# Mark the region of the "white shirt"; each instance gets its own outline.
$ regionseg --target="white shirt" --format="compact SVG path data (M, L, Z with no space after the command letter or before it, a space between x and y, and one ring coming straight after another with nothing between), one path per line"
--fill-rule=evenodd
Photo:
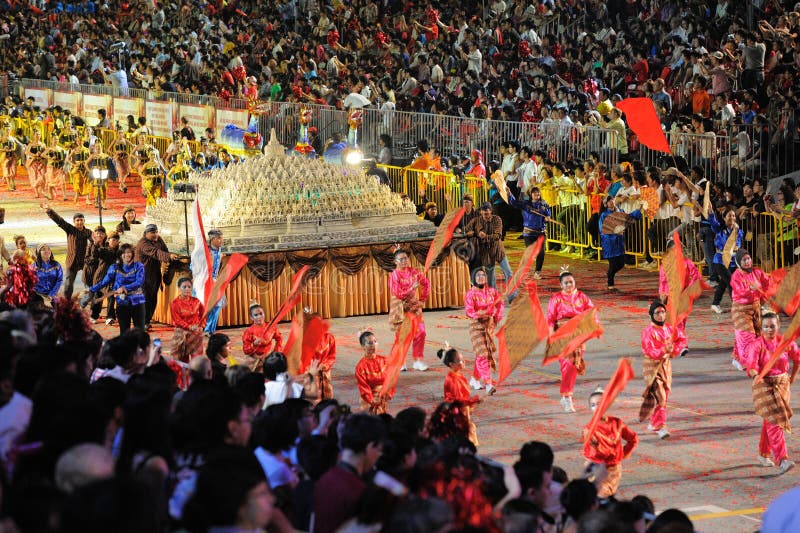
M468 65L467 70L472 70L478 74L482 73L482 54L477 48L471 52L467 55L468 59Z
M254 450L254 454L258 460L263 470L271 490L283 485L295 486L299 481L296 475L291 469L281 458L259 446Z
M0 458L5 462L7 452L16 439L26 431L30 418L32 410L32 401L23 395L16 392L14 392L9 402L0 408Z
M282 373L277 376L275 381L267 381L265 384L265 400L262 409L265 409L271 405L282 403L289 398L300 398L303 391L303 386L290 380L288 373Z

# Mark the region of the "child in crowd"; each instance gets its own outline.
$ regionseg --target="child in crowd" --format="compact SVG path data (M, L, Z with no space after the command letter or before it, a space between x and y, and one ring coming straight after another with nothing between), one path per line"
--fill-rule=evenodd
M471 408L482 401L478 396L470 396L470 389L466 378L462 372L465 366L464 358L460 352L454 348L450 348L446 343L444 348L438 350L437 355L450 370L445 378L444 385L444 402L460 402L464 404L467 416L469 420L469 439L477 448L478 442L475 425L471 418Z

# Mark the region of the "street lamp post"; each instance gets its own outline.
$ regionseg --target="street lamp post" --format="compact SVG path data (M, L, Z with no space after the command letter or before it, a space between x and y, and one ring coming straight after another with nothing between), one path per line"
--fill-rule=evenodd
M185 237L186 255L190 257L191 253L189 246L188 213L188 204L194 202L197 192L197 188L195 184L183 182L176 182L173 186L174 200L177 201L182 202L184 206Z
M103 225L102 216L102 209L103 209L101 195L102 189L108 179L109 169L96 167L91 170L92 179L93 178L96 195L96 207L98 208L99 220L99 224Z

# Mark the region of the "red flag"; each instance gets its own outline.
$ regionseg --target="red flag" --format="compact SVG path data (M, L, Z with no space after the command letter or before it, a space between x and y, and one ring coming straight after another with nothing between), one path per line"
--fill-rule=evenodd
M221 267L216 280L208 296L208 300L205 308L207 315L210 311L223 297L227 288L248 261L248 257L245 254L235 253L230 256L225 264Z
M381 394L387 398L392 396L407 354L417 330L421 317L415 313L407 312L401 326L396 335L394 343L391 349L386 368L385 377Z
M310 316L300 313L293 318L290 334L284 347L284 352L287 358L288 370L291 375L295 375L302 369L307 369L315 355L318 348L325 334L329 329L329 324L319 316Z
M793 317L785 332L782 342L780 342L764 367L756 378L756 383L760 382L772 368L780 357L790 344L800 337L800 313L796 313Z
M552 362L565 357L579 348L590 339L600 337L604 331L596 317L597 309L591 308L571 318L548 338L548 345L542 365L544 366Z
M547 337L548 329L544 315L539 302L536 283L532 281L526 281L527 303L522 294L513 301L509 309L504 323L495 334L498 341L498 384L503 382L523 359L530 355L539 343Z
M778 269L772 272L769 277L769 284L765 291L765 297L772 300L772 303L789 316L794 316L800 305L800 263L789 267Z
M279 310L270 322L268 330L270 330L288 314L291 310L300 300L301 296L301 292L306 280L306 274L310 269L310 265L305 265L294 274L292 281L292 285L289 294Z
M661 123L652 100L648 98L627 98L617 103L616 107L625 113L628 127L637 135L640 143L654 150L671 154L671 149L663 131Z
M425 263L424 269L424 273L427 274L433 262L445 247L450 243L454 232L466 210L462 207L456 210L451 210L447 212L437 230L428 252Z
M617 369L609 381L604 390L603 396L592 417L587 427L584 442L590 442L598 424L610 407L620 392L624 389L626 385L634 376L634 371L628 358L620 358Z

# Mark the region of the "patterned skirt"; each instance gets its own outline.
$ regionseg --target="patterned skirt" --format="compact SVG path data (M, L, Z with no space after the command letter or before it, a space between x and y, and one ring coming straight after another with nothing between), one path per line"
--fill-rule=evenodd
M671 389L672 372L671 369L671 359L655 360L645 356L643 362L643 372L646 384L646 389L642 395L643 399L639 414L639 420L643 422L652 412L656 406L666 406L668 394Z
M471 319L469 329L470 338L476 357L483 357L489 360L491 366L494 368L494 364L496 349L493 332L494 328L494 323L493 319L487 318L485 319Z
M759 336L761 332L760 317L760 302L756 302L748 304L732 303L731 313L735 330L749 332Z
M195 332L175 327L173 335L171 353L172 357L186 363L195 355L202 355L203 339L202 331Z
M753 382L752 393L755 411L757 415L791 433L790 422L793 412L790 406L790 381L787 373L774 376L766 376L758 383Z

